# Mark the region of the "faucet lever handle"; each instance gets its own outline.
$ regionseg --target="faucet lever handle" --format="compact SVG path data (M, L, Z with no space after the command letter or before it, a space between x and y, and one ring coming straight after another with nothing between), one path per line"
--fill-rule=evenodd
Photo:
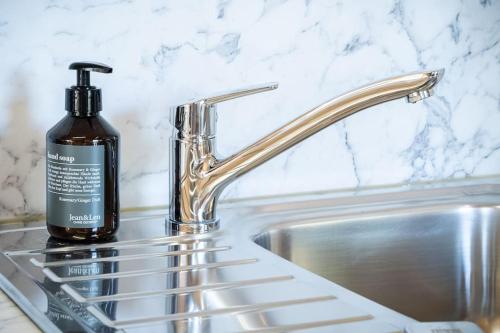
M236 98L277 89L278 83L266 83L258 85L221 94L220 95L201 99L197 101L179 105L175 109L175 113L173 113L173 124L177 131L178 138L190 138L194 137L207 139L215 135L216 116L215 109L215 104Z
M274 90L278 88L278 83L274 82L269 82L271 83L266 83L245 88L221 94L217 96L210 97L199 100L198 103L203 104L210 106L222 102L237 98L259 93Z

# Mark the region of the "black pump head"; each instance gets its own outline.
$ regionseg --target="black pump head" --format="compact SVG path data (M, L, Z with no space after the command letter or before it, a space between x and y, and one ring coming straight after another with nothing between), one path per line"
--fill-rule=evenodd
M90 71L105 73L112 73L112 68L104 64L89 62L77 62L70 64L69 69L77 71L77 83L76 85L66 89L66 110L77 116L91 116L102 110L101 93L100 89L90 85Z

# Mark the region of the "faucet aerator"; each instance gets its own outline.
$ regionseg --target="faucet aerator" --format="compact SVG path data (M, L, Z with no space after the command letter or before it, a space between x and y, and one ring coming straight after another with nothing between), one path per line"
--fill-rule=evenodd
M413 104L418 102L433 95L434 93L433 89L431 88L427 89L426 89L413 92L408 95L407 96L407 100L408 102Z

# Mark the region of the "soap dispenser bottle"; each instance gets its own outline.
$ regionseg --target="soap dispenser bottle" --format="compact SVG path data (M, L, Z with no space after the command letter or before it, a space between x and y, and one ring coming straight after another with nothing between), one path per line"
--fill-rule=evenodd
M112 73L112 68L104 64L87 62L76 62L69 66L69 70L76 70L77 84L66 89L65 105L67 112L66 116L47 132L46 138L47 156L46 172L47 218L47 229L52 236L62 239L81 241L96 241L109 239L117 230L119 223L119 134L99 113L102 109L101 92L99 88L90 85L90 71L102 73Z

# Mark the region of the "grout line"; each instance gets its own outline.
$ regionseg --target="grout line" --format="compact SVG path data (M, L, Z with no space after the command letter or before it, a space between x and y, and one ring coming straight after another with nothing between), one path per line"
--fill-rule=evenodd
M399 188L403 191L407 191L411 186L415 190L429 189L425 187L433 184L446 186L445 188L452 186L463 184L463 186L470 185L498 185L498 181L500 174L494 174L492 175L470 177L466 178L433 180L410 183L396 183L377 185L371 185L359 187L353 187L313 191L295 192L273 195L250 196L246 197L221 200L219 204L232 204L246 201L263 200L267 200L275 198L289 198L316 195L323 195L344 193L348 195L353 192L357 193L366 191L370 192L374 190L393 190L397 192ZM0 218L0 225L9 223L22 222L27 223L45 220L45 214L25 214L11 217ZM119 212L139 212L159 210L167 210L170 205L156 205L152 206L146 206L123 208ZM487 183L471 184L475 181L490 181Z

